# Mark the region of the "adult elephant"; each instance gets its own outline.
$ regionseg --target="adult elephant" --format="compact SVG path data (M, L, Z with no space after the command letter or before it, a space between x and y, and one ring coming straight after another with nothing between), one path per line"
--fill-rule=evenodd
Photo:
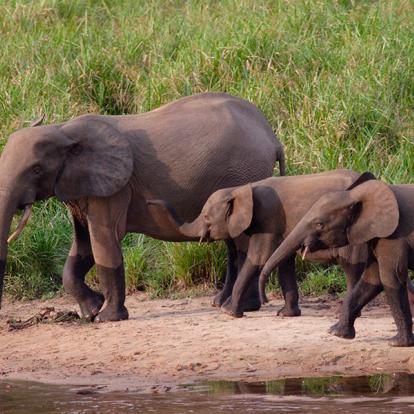
M206 93L180 99L145 114L116 116L84 115L64 123L21 129L11 135L0 158L0 296L2 291L7 251L7 237L14 214L19 208L25 211L16 233L22 230L34 202L54 196L68 203L73 217L74 236L73 243L64 267L63 282L65 290L76 298L83 316L101 321L128 319L128 312L124 305L125 295L124 270L121 241L126 232L139 232L163 240L178 241L195 240L184 236L173 227L164 212L148 209L145 200L149 198L163 198L173 204L184 219L190 221L195 218L210 194L220 188L242 184L271 176L276 159L280 164L280 173L284 175L284 152L265 117L255 106L242 99L221 93ZM85 275L95 263L103 294L91 290L85 283ZM236 262L234 245L228 243L229 272L237 272L232 263Z

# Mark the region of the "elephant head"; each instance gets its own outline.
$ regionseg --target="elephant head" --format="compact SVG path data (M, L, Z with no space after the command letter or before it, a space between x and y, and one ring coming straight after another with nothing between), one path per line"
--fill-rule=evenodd
M349 244L353 245L365 243L375 238L389 237L397 228L399 221L399 209L395 195L389 186L378 180L364 181L363 174L351 187L343 191L330 192L322 196L311 208L267 261L260 275L260 291L263 292L266 281L273 269L297 250L302 248L304 258L308 249L312 251L326 248L339 247Z
M165 201L159 200L148 200L147 204L161 206L167 213L172 225L178 229L180 233L187 237L203 240L223 240L236 237L249 227L252 220L253 212L253 196L251 183L243 186L232 188L218 190L211 195L206 202L200 214L193 222L187 223L183 223L177 215L173 207L168 205Z
M9 138L0 157L0 305L7 252L7 244L21 232L28 218L32 204L36 201L56 196L63 201L74 201L87 196L107 197L117 192L129 181L133 168L133 160L128 141L122 138L119 132L108 122L98 116L86 115L62 124L40 126L38 122L30 127L16 131ZM25 212L14 234L7 238L14 214L20 209L24 208Z

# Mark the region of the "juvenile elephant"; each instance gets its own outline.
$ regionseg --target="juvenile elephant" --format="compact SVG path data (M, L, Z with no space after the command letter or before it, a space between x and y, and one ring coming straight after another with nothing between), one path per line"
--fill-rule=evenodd
M362 276L369 258L369 247L367 243L352 245L348 245L341 247L334 247L313 251L311 252L308 250L304 259L311 262L332 265L339 265L343 270L346 276L347 293L350 293ZM414 286L408 278L407 283L407 288L410 307L412 314L414 311ZM264 288L265 286L262 279L262 282L259 287L260 289L260 295L262 299L262 303L267 301Z
M280 173L284 175L284 155L282 146L276 139L268 122L255 106L241 99L220 93L205 93L181 99L145 114L114 116L85 115L64 123L21 129L11 135L0 158L0 295L2 290L7 251L7 239L13 216L18 209L26 210L16 232L21 231L30 213L31 206L35 201L55 196L69 205L73 218L74 234L72 246L64 268L63 277L64 288L78 301L83 316L101 321L126 319L129 315L124 305L125 293L124 271L121 241L126 232L139 232L164 240L179 241L194 240L175 229L162 211L155 212L148 209L145 200L149 198L163 198L174 205L181 217L189 221L194 219L211 193L220 188L238 185L271 176L276 159L280 161ZM95 263L103 295L92 290L84 283L85 275ZM234 245L228 242L229 262L236 261Z
M316 200L329 191L347 189L354 181L369 179L373 175L364 175L348 170L336 170L323 173L299 176L274 177L242 186L222 189L212 194L206 202L199 215L193 222L184 222L179 213L175 212L172 204L161 200L148 200L149 204L158 205L154 208L168 211L171 222L183 236L205 240L233 240L238 252L238 262L233 265L239 272L229 272L222 290L214 298L213 305L221 306L222 310L235 317L241 317L246 309L259 309L261 304L258 289L258 277L261 269L275 248L281 243ZM286 316L300 316L295 271L295 250L279 264L279 279L286 305L279 312ZM343 268L348 273L355 271L353 267Z
M355 338L354 322L363 307L381 291L385 292L399 333L389 343L394 346L414 346L414 337L412 331L412 320L407 291L408 269L414 270L414 221L413 217L414 201L414 185L387 185L376 179L352 186L346 190L327 193L317 200L284 241L272 255L262 270L259 283L263 284L271 271L300 247L310 251L332 247L368 243L369 255L363 276L345 300L339 322L331 328L331 333L344 338Z

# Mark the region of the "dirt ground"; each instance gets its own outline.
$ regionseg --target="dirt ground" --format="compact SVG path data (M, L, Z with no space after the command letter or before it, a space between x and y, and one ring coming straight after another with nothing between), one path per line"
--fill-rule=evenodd
M356 322L357 337L353 340L340 339L327 333L328 329L336 320L339 301L322 298L307 298L302 300L302 317L286 318L275 316L283 301L274 298L258 312L250 313L240 319L234 319L210 306L210 297L173 300L148 300L143 293L127 297L130 320L121 322L100 324L79 322L40 324L21 330L10 331L6 320L28 318L46 306L53 306L57 310L77 310L74 300L67 296L51 300L20 303L5 302L0 312L0 380L22 379L61 384L89 385L109 390L131 390L159 392L174 390L180 385L202 380L238 380L253 381L302 376L353 375L383 372L414 371L414 348L391 348L386 341L397 332L388 309L382 298L369 307Z

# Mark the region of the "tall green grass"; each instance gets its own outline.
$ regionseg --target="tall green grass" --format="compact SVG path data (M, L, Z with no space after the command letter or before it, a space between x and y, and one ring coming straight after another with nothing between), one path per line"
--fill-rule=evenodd
M182 96L204 91L223 91L249 99L264 112L286 148L289 174L299 174L343 167L370 171L388 182L413 182L414 84L414 3L408 0L373 1L353 0L225 0L221 1L135 0L3 0L0 4L0 128L2 138L44 112L48 122L59 122L87 112L118 114L148 111ZM144 289L159 293L190 287L199 282L203 285L215 282L223 271L224 246L161 243L134 234L125 241L125 258L129 290ZM70 225L65 209L53 200L37 207L33 221L23 237L12 246L8 268L7 291L18 297L40 296L61 288L59 274L70 243ZM321 268L311 268L311 276L324 272Z

